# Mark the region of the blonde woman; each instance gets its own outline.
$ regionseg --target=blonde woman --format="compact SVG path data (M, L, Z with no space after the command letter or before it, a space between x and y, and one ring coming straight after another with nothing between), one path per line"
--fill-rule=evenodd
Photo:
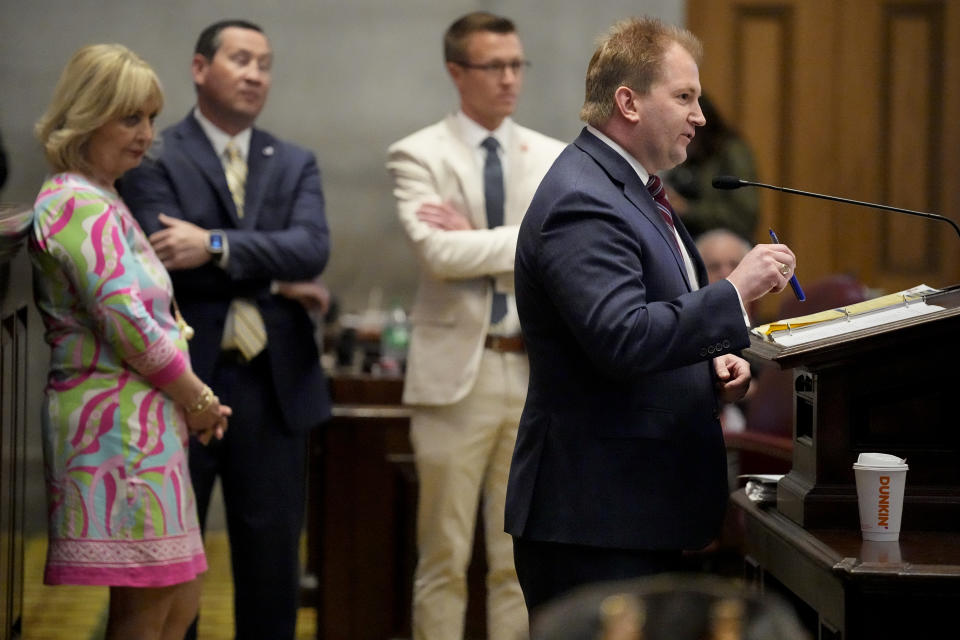
M45 574L47 584L109 585L110 605L106 638L180 639L197 611L200 589L199 576L206 566L185 450L189 430L205 440L222 435L231 412L192 371L186 346L190 331L174 308L170 278L113 186L125 171L137 166L153 140L153 121L164 100L155 72L135 54L121 45L95 45L81 48L68 63L36 131L54 173L44 183L36 200L30 249L35 273L35 299L45 323L51 357L43 414L43 435L49 510L49 549Z

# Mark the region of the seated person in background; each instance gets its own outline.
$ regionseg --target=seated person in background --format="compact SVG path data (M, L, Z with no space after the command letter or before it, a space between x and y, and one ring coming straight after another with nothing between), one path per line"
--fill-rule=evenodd
M715 228L696 237L696 246L705 264L709 282L714 283L727 277L737 266L752 247L751 243L737 233L726 228ZM752 321L753 312L750 304L747 309Z
M734 175L746 180L755 180L756 173L753 155L750 148L737 132L728 126L706 95L700 97L700 105L706 121L687 148L687 160L664 174L669 200L675 212L680 216L691 235L695 237L709 230L720 227L726 228L751 241L754 237L758 218L759 197L756 189L716 190L712 185L713 178L719 175Z

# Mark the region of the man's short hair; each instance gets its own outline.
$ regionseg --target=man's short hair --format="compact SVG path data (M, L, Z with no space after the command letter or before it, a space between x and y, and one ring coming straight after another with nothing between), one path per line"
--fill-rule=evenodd
M63 71L50 104L35 126L35 133L42 145L48 163L56 172L69 171L89 172L91 168L86 155L86 146L93 133L103 125L116 119L134 114L150 103L159 111L163 104L163 95L160 83L153 69L139 56L124 46L116 44L97 44L83 47L74 54Z
M194 53L202 55L208 60L212 60L221 43L221 33L224 29L232 27L251 30L263 33L262 28L258 25L248 21L239 19L229 19L219 21L209 26L202 31L196 43Z
M456 20L448 29L444 36L444 54L446 62L467 62L467 40L471 34L479 32L490 32L502 34L516 33L516 29L514 24L510 19L487 12L477 11L465 15Z
M706 231L698 235L695 239L695 243L698 248L705 246L712 242L723 239L729 238L738 242L743 250L744 255L750 251L753 247L750 241L738 233L724 227L718 227Z
M623 20L614 24L607 33L602 36L588 66L585 85L585 101L580 113L580 119L595 127L604 124L614 113L614 95L618 87L626 86L642 95L647 94L652 86L662 75L663 60L670 45L675 42L687 50L698 64L702 57L702 46L697 37L687 30L648 16Z

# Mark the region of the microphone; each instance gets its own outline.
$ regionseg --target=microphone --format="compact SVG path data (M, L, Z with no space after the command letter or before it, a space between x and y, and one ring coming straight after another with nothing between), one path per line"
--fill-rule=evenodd
M711 184L715 189L726 190L737 189L744 186L760 187L787 193L811 197L872 208L897 212L942 221L951 225L956 233L960 237L960 227L951 219L941 215L896 207L810 192L745 180L735 176L724 175L714 177Z

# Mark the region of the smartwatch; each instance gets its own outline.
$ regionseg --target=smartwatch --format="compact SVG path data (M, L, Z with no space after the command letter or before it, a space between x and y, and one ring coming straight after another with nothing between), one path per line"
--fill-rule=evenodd
M224 248L224 237L222 231L218 230L212 230L208 232L206 240L206 251L210 254L213 261L217 264L223 258Z

